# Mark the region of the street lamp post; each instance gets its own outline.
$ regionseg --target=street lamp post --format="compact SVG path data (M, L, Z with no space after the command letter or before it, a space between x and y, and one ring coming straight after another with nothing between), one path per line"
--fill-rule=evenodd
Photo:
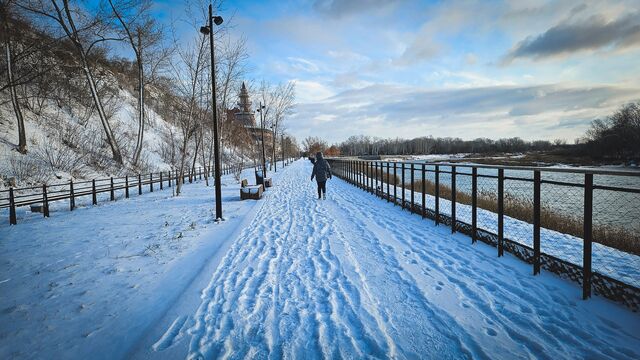
M271 132L272 136L272 157L274 169L274 172L277 172L277 158L276 145L277 139L275 131L275 126L273 123L270 127Z
M221 25L223 21L222 16L213 16L212 5L211 3L209 6L209 24L200 28L200 32L205 35L209 35L210 41L211 74L212 88L212 106L214 133L214 156L215 166L214 170L215 182L216 218L216 220L224 220L222 217L222 206L221 183L221 170L219 140L216 97L215 72L214 49L214 38L213 25Z
M265 108L265 107L260 101L259 105L259 109L257 110L260 114L261 133L262 151L262 159L263 175L263 179L267 177L266 168L266 156L265 152L264 133L264 127L263 112Z

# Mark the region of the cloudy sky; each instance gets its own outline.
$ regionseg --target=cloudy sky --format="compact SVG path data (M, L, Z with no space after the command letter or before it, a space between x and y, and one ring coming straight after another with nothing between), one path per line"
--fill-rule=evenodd
M264 78L274 82L294 80L297 85L296 113L287 120L288 130L300 139L309 135L318 135L334 143L358 134L382 137L450 136L463 138L520 136L525 139L574 139L582 135L593 119L609 114L623 103L640 99L640 1L573 1L569 0L493 1L400 1L384 0L250 1L226 0L224 8L235 24L233 32L247 37L252 79Z

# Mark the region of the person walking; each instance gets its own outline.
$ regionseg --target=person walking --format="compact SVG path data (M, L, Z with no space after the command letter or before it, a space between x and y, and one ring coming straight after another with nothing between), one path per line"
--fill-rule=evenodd
M322 152L317 152L315 158L316 160L314 164L313 171L311 175L311 181L313 181L315 176L317 183L318 199L326 199L326 180L332 178L330 166L327 161L323 157Z

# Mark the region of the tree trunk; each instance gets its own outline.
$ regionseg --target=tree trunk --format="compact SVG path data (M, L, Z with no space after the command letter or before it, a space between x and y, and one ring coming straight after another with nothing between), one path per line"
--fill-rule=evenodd
M202 156L202 164L204 173L205 181L206 186L209 186L208 173L208 169L211 169L210 168L207 163L206 159L205 150L206 146L204 142L204 131L205 130L201 129L200 136L200 141L202 145L202 152L201 150Z
M194 173L195 175L195 166L197 158L199 147L200 149L200 140L199 142L200 137L196 135L195 138L195 152L193 157L192 166L192 170Z
M5 34L4 38L6 53L6 63L8 78L8 83L13 107L17 122L18 132L18 151L23 154L27 153L26 142L26 135L25 131L24 120L19 103L15 84L13 78L13 66L12 62L10 38L8 26L8 19L2 19L4 24L4 29Z
M183 186L184 174L184 168L186 157L186 150L188 143L188 136L185 135L183 140L181 152L181 156L179 168L179 173L178 178L176 182L176 196L179 196L181 192L182 184Z
M109 123L100 97L91 71L84 53L80 47L79 52L81 55L84 73L90 86L92 96L98 112L99 117L107 138L107 141L111 149L113 159L119 164L123 164L123 161L121 153L116 141Z
M99 117L106 135L107 141L110 146L114 160L119 164L123 164L122 156L110 126L94 80L83 45L80 41L78 33L69 8L68 0L63 0L64 8L69 27L66 26L62 12L57 3L53 0L52 2L58 14L58 19L66 34L75 47L82 63L82 67L90 87L91 94L98 112Z
M134 48L136 55L136 59L138 67L138 85L139 90L138 103L138 133L136 147L134 153L133 161L133 165L137 164L140 158L143 145L144 128L145 122L144 79L144 70L142 61L142 57L140 51ZM138 49L140 49L141 44L140 35L138 33Z
M145 116L144 85L145 87L144 78L144 68L142 58L142 37L139 29L137 33L137 45L132 34L111 0L108 1L113 11L126 33L130 44L135 54L138 71L138 132L136 145L132 162L133 165L137 165L140 159L143 143Z

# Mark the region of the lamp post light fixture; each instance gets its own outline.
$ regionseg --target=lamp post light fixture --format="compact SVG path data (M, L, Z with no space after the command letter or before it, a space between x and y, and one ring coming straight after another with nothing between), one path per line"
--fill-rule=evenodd
M263 179L267 177L266 168L266 156L265 152L264 135L264 125L263 114L265 107L260 101L259 106L259 107L256 111L260 112L260 122L261 132L262 154L262 161L263 175Z
M216 95L214 50L214 35L213 26L222 24L224 19L220 16L213 16L212 3L209 6L209 25L200 27L200 32L205 35L209 35L210 45L211 71L212 93L212 105L214 137L214 158L215 166L214 170L215 184L216 216L216 221L224 220L222 216L221 174L220 150L219 141Z

